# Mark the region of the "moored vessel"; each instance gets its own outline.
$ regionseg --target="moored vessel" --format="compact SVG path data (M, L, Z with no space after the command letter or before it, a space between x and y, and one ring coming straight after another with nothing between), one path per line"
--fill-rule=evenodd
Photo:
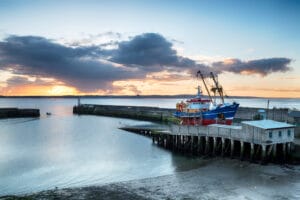
M201 88L198 84L198 91L197 96L188 100L184 102L182 101L176 104L176 111L174 114L174 116L180 119L182 125L201 125L218 124L222 124L231 125L236 112L238 108L239 104L235 102L231 103L226 103L224 100L224 95L222 86L220 86L218 81L213 73L211 71L210 76L214 83L214 87L211 88L211 90L214 94L214 98L212 97L205 81L205 79L201 71L197 71L197 78L201 78L207 92L209 98L204 97ZM217 94L219 95L220 103L217 103Z

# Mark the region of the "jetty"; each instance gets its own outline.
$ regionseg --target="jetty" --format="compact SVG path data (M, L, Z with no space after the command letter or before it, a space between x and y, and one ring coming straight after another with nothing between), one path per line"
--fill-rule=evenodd
M279 161L286 161L290 157L292 149L292 145L294 138L294 125L270 120L257 120L255 121L243 121L240 126L214 124L206 126L172 125L165 129L157 129L149 127L121 127L121 129L132 132L151 137L154 143L172 151L192 155L223 156L228 156L232 158L237 157L243 160L258 161L263 164L269 161L275 162Z
M148 120L158 122L172 122L166 124L167 128L139 127L120 127L124 130L144 135L152 138L153 142L165 148L176 152L180 152L195 155L216 155L234 157L254 161L259 161L263 163L270 161L286 160L290 157L292 150L296 148L294 144L295 130L296 126L285 122L293 122L294 118L289 115L288 109L273 109L267 110L268 120L264 119L260 120L253 120L259 112L260 108L238 108L237 115L234 125L230 125L212 124L207 126L195 125L197 126L187 125L179 125L173 115L175 109L170 109L154 107L132 106L98 105L88 104L79 104L73 107L73 113L77 114L100 115L135 119L142 120Z
M6 118L12 118L29 117L38 117L40 116L40 112L39 109L32 109L28 108L24 109L14 108L0 108L0 117L1 119Z

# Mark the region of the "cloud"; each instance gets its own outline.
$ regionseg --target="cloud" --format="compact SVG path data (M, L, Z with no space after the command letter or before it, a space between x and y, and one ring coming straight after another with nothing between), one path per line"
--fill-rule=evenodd
M17 87L25 85L35 85L44 86L48 86L53 84L52 80L49 80L42 78L33 77L21 75L15 75L10 78L6 80L6 84L10 86L11 87Z
M288 66L291 62L291 59L287 58L266 58L264 59L253 60L247 61L242 61L238 59L229 59L219 62L214 62L212 65L216 70L222 72L226 71L241 74L259 74L263 76L265 76L271 73L276 72L285 72L290 70L292 69Z
M112 51L112 56L110 59L111 61L122 64L132 66L138 66L144 70L153 72L160 71L165 69L174 70L188 70L196 72L197 70L201 69L204 71L210 71L209 67L205 65L201 64L197 64L194 60L184 57L178 55L176 51L172 48L173 44L160 34L154 33L146 33L133 37L131 40L127 41L120 42L117 49L114 51Z
M96 46L80 47L73 48L58 44L42 37L28 36L11 36L4 41L0 43L0 69L10 69L16 74L44 77L49 77L54 78L78 89L86 92L95 91L100 88L105 89L110 88L113 80L121 80L131 78L135 78L138 74L131 73L130 68L114 66L114 64L100 59L106 56L105 52Z
M199 69L205 74L213 70L216 74L228 71L241 74L260 74L264 76L274 72L285 72L291 69L289 66L291 59L285 58L268 58L256 60L244 61L237 59L229 59L218 62L213 62L210 66L205 64L199 63L192 59L178 55L177 51L174 50L173 43L161 35L156 33L147 33L135 36L125 41L118 41L116 40L95 45L96 44L82 45L79 43L73 46L58 43L52 40L43 37L33 36L17 36L13 35L0 42L0 70L6 70L17 76L12 78L6 82L8 86L12 87L16 84L28 81L27 77L34 77L38 80L42 80L42 78L50 78L57 81L59 84L63 84L77 88L80 92L111 91L114 89L113 81L130 80L134 79L141 80L151 77L154 79L172 81L186 79L190 79L190 75L195 75ZM121 34L108 32L105 35L121 38ZM123 86L130 90L137 93L140 91L133 87ZM104 48L107 46L113 46L113 48ZM42 83L35 81L36 85ZM161 73L161 75L154 74Z

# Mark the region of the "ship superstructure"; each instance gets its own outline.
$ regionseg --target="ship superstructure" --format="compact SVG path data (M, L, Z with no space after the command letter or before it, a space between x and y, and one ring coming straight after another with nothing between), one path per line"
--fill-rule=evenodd
M231 103L224 103L224 92L222 87L219 83L215 75L211 71L210 76L214 83L214 87L210 88L214 95L214 98L212 97L205 81L205 79L201 71L197 71L197 78L201 79L208 95L208 98L204 98L200 85L197 86L198 91L195 97L184 102L182 101L176 104L176 111L173 115L181 120L181 124L186 125L199 125L220 124L224 124L231 125L235 114L238 108L239 104L235 102ZM221 102L217 104L217 94L218 94Z

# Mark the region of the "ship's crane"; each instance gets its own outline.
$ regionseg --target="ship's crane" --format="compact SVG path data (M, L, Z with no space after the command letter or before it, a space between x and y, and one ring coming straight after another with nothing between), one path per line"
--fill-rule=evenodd
M204 77L200 70L198 71L196 76L199 77L200 76L202 80L208 95L211 102L213 102L212 98L208 89L206 82L205 83Z
M214 72L210 72L210 75L214 82L215 83L215 87L213 88L212 89L212 90L215 94L215 91L219 91L218 92L221 98L223 105L224 103L224 97L222 85L221 87L216 79L214 74L212 73Z

